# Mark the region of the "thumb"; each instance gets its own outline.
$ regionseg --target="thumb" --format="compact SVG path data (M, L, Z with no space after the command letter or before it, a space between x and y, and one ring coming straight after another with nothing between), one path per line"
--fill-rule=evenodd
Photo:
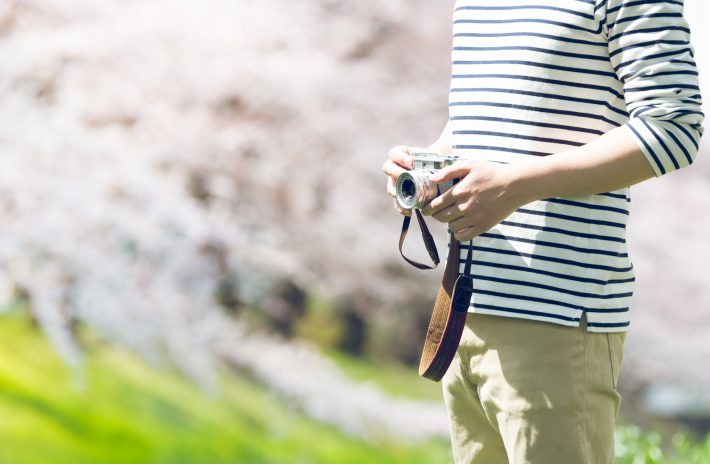
M436 183L440 183L452 180L458 178L462 178L470 172L470 168L464 164L457 162L438 171L431 176L430 175L430 180Z

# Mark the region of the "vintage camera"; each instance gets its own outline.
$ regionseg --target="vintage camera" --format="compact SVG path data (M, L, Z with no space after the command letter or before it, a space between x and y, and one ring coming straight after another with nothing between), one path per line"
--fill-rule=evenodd
M442 194L453 186L453 181L437 184L429 180L430 176L439 170L454 163L460 159L458 156L443 156L436 153L420 152L416 152L411 154L413 158L413 166L412 170L404 172L397 178L396 185L396 198L398 203L402 208L407 210L424 208L431 200Z

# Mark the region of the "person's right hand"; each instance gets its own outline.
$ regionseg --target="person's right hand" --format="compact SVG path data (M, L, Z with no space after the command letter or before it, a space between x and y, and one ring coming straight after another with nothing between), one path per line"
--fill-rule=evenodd
M399 145L389 150L387 162L386 160L382 168L387 176L387 192L393 199L395 207L401 215L411 215L411 210L402 209L396 199L396 180L401 173L412 168L412 158L411 153L417 151L425 151L418 148Z

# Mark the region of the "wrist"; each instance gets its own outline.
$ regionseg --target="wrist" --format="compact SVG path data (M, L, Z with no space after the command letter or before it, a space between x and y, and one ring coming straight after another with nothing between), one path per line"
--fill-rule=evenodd
M513 198L521 205L527 204L535 201L554 196L551 190L552 170L552 166L550 166L550 160L543 158L539 158L509 164L509 174L508 187Z

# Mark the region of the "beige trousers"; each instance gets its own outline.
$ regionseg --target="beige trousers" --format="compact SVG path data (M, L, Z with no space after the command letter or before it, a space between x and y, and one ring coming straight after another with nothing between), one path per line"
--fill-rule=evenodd
M459 348L448 371L442 380L443 394L449 417L455 464L609 464L614 462L613 430L620 403L616 387L626 333L587 333L585 318L578 328L522 319L469 313Z

